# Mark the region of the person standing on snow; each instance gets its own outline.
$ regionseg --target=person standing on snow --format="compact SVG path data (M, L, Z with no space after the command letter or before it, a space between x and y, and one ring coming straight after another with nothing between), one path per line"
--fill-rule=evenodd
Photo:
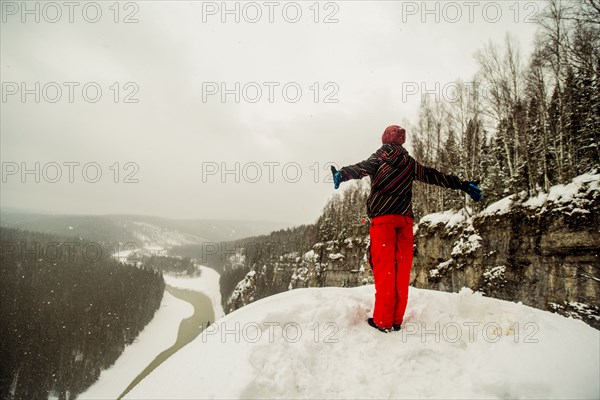
M332 166L335 190L341 182L371 176L371 191L367 201L367 212L370 219L370 236L369 259L372 268L376 290L373 317L368 319L369 325L383 332L400 330L407 304L413 253L413 231L412 184L414 180L453 189L459 189L467 193L474 201L481 201L482 193L476 182L464 181L453 175L448 175L431 168L423 166L411 157L403 146L406 138L406 130L397 125L392 125L386 128L382 136L382 146L366 160L354 165L343 167L338 171Z

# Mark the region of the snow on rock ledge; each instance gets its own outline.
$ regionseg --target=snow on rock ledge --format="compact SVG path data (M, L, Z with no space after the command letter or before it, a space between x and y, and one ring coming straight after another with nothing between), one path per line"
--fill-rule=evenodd
M490 205L478 215L482 216L501 215L509 212L516 207L520 206L540 212L544 212L549 210L556 211L560 211L568 214L577 213L587 213L593 197L600 195L600 174L583 174L573 179L570 183L556 185L551 187L548 193L542 193L523 202L516 202L515 195L508 196Z
M458 227L466 223L468 219L465 215L464 210L456 211L451 210L447 210L442 212L429 214L421 218L417 226L423 226L434 227L438 225L443 225L448 231L452 231Z
M446 293L412 288L403 331L384 334L369 327L364 320L371 315L374 287L370 285L356 288L322 288L298 289L259 300L228 315L203 332L198 338L166 361L127 395L130 399L252 398L600 398L600 332L579 321L514 303L484 297L467 289L457 293Z
M600 174L586 174L573 179L571 183L553 186L547 194L542 194L528 200L519 200L522 196L512 195L494 203L471 218L465 218L462 211L453 213L449 211L426 216L421 221L415 235L415 256L411 281L416 287L454 292L465 286L484 293L488 296L513 301L520 301L534 307L581 319L595 328L600 329L600 285L598 249L600 245Z

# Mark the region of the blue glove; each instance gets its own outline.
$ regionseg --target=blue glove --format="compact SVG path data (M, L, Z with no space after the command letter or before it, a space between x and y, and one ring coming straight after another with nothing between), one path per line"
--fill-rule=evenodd
M334 189L338 189L340 185L341 181L341 176L339 172L335 167L336 166L331 165L332 176L333 174Z
M479 184L479 181L463 181L461 186L461 190L467 193L473 200L477 202L481 201L483 194L481 190L477 185Z

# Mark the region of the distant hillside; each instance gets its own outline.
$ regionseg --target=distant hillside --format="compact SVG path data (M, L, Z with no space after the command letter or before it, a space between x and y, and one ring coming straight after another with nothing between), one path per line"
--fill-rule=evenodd
M347 183L343 191L337 193L325 206L322 214L315 223L279 231L226 244L219 255L222 261L220 282L223 306L227 313L254 301L280 292L295 288L332 286L349 287L372 283L372 277L366 256L369 227L365 204L369 192L367 180Z
M33 213L24 213L3 210L0 214L0 226L39 232L79 237L103 243L135 243L140 248L150 248L160 250L168 250L177 246L202 245L200 244L235 240L240 238L262 234L285 227L286 223L278 222L260 221L214 220L208 219L178 220L149 216L125 215L64 215Z

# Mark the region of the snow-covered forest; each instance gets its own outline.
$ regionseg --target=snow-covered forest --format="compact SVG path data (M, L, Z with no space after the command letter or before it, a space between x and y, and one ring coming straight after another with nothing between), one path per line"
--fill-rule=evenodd
M5 399L40 399L52 396L63 399L76 397L97 379L101 371L111 366L127 346L132 344L142 330L153 318L161 302L165 286L162 274L153 269L119 263L112 255L109 248L87 240L2 227L0 231L2 250L0 254L2 285L0 296L0 349L3 361L0 377L0 398Z
M480 179L485 195L481 208L511 193L521 193L525 198L547 190L553 185L566 183L576 176L599 166L600 153L600 3L596 0L581 0L571 1L549 0L538 18L538 29L533 49L521 49L518 40L509 34L503 40L488 43L474 54L480 67L478 73L472 77L466 76L449 90L445 98L433 99L424 95L420 110L420 118L412 129L414 136L414 157L423 163L468 179ZM420 186L415 188L415 214L419 216L461 205L464 200L455 194L435 186Z

